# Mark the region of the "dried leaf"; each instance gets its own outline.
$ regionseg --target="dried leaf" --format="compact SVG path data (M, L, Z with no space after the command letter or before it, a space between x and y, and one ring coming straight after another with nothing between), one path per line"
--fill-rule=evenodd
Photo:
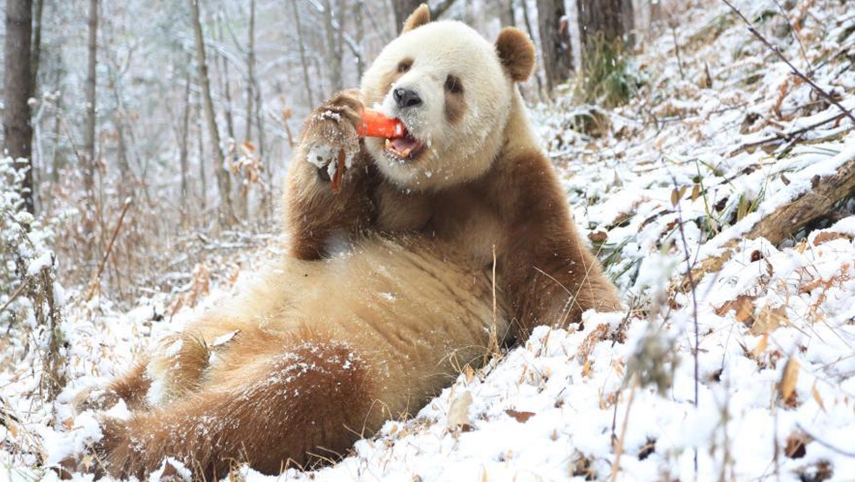
M779 385L779 389L783 402L789 406L794 406L796 401L795 392L799 371L799 361L791 356L787 361L784 368L781 381Z
M786 443L785 452L786 456L793 459L803 458L806 454L806 446L811 440L808 436L802 433L794 432L788 436Z
M753 356L755 359L759 357L765 351L768 346L768 334L764 333L761 339L752 351Z
M465 391L455 397L450 404L448 412L447 421L449 427L454 428L466 426L470 426L468 415L468 410L473 402L473 397L469 391Z
M691 195L691 200L696 200L700 195L700 185L696 183L693 187Z
M607 239L607 233L603 231L596 231L598 232L593 232L588 235L589 240L593 242L594 243L604 243Z
M744 323L753 321L753 313L755 308L754 303L757 297L745 295L739 295L736 299L725 303L714 311L719 316L723 316L732 310L735 310L737 320Z
M767 306L761 310L759 314L756 316L755 321L750 328L750 332L754 335L765 335L774 331L779 327L787 325L789 321L786 312L786 308L782 306L775 308L771 308Z
M814 399L820 407L823 412L826 412L826 407L825 409L824 403L818 391L816 386L816 382L815 382L812 387L811 392Z
M475 374L475 373L472 367L468 364L466 364L464 368L464 375L466 379L467 383L471 383L474 378Z
M536 414L532 412L522 411L518 411L511 409L505 411L508 415L512 417L521 423L524 423Z
M821 232L814 237L813 244L814 246L818 246L825 243L838 239L844 239L851 240L853 239L852 235L844 233L832 232Z

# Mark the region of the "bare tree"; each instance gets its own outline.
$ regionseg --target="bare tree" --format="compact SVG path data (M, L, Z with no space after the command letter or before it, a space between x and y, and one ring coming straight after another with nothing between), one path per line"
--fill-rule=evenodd
M632 28L633 19L631 2L624 0L577 0L580 33L583 52L589 48L593 38L599 37L602 42L611 43L619 39L629 41L625 36Z
M493 0L494 6L498 13L501 25L504 26L516 26L514 4L513 0Z
M96 124L97 80L96 76L97 66L97 45L99 0L90 0L88 24L88 53L87 76L85 86L86 110L86 122L85 126L82 164L85 198L88 203L88 208L83 215L83 230L86 236L91 236L94 225L94 214L88 210L94 209L95 199L94 186L95 164L95 138ZM86 258L91 258L91 248Z
M530 37L534 39L534 32L531 21L530 14L528 7L528 3L526 0L522 0L521 2L524 23L527 31ZM538 88L538 94L542 99L543 91L543 87L540 73L536 70L534 75Z
M217 180L218 190L221 198L219 220L221 225L228 226L234 222L234 214L231 199L231 185L230 174L225 165L225 159L220 140L211 91L206 60L204 37L202 30L198 0L188 0L191 8L191 21L193 25L196 48L198 72L204 109L214 156L214 170Z
M407 18L423 3L428 3L427 0L391 0L396 24L396 31L400 33ZM430 9L431 19L437 19L454 4L456 0L442 0L434 4L435 5Z
M361 81L365 68L363 54L363 44L365 35L364 26L364 17L365 11L364 4L364 0L355 0L353 4L353 15L356 33L355 46L358 51L358 55L356 56L358 81Z
M31 113L28 101L32 94L33 87L31 57L32 12L32 0L6 0L6 15L4 52L5 76L5 103L3 125L6 148L10 156L16 160L16 168L26 170L26 176L21 187L25 209L31 213L35 212L33 193L32 145L33 133L31 122Z
M314 106L314 102L308 66L304 37L302 31L299 9L297 5L297 0L291 0L292 9L294 17L298 38L299 51L304 84L307 95L308 105Z
M188 146L190 112L192 107L191 96L191 74L189 68L186 73L184 95L184 107L181 124L179 146L179 159L181 171L181 193L180 197L181 215L182 224L186 226L188 221L188 210L187 201L189 193L189 187L188 183L189 173L189 144ZM189 65L190 61L189 55L187 65Z
M36 0L33 22L32 58L32 81L33 85L31 91L35 94L36 90L40 59L42 38L42 17L44 0Z
M251 121L253 109L254 68L255 64L255 8L256 4L255 0L250 0L250 14L248 36L247 61L246 103L246 115L245 140L250 141L252 134L252 123Z
M330 87L333 94L343 89L342 62L342 54L341 43L337 40L342 29L341 24L335 25L334 22L333 1L329 0L324 0L323 9L323 15L326 38L326 44L325 48L326 62L329 73Z
M572 51L567 18L563 0L537 0L538 26L541 43L543 64L546 78L547 89L550 94L557 84L567 80L573 69Z

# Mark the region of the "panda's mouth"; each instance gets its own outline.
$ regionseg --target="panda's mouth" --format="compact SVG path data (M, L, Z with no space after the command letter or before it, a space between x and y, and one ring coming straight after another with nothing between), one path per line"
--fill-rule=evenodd
M403 137L391 139L386 137L384 150L395 158L404 161L411 161L417 158L425 149L426 143L413 137L406 129Z

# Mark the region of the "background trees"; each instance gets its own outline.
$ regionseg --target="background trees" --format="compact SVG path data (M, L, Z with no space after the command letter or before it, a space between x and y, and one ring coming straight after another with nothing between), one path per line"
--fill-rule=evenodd
M105 285L133 284L134 278L159 269L150 259L187 231L214 234L237 227L242 231L275 229L280 185L299 127L310 109L341 88L355 87L370 60L392 39L421 0L284 0L169 0L113 2L94 0L7 0L3 28L3 143L7 155L17 158L25 176L21 186L25 209L53 216L64 253L57 257L67 277L90 278L107 249L126 197L133 200L104 272ZM578 69L586 65L584 44L599 31L602 38L627 40L632 9L629 0L437 0L429 2L433 18L465 20L490 39L504 26L515 25L527 31L540 46L538 74L521 89L527 98L547 99L560 84L576 77ZM109 267L128 265L131 260L142 266L123 273Z
M3 120L3 128L6 152L15 162L18 169L24 170L25 178L21 186L25 209L31 213L35 213L33 194L33 173L31 167L33 129L30 122L31 113L28 101L33 93L33 79L32 46L31 42L33 18L33 7L32 0L6 0L6 14L4 48L4 81L5 101Z

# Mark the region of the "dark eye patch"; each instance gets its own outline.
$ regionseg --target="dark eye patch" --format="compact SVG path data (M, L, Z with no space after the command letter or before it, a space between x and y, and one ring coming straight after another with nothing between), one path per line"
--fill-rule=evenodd
M404 73L410 70L411 66L412 68L413 60L411 59L404 59L398 63L397 70L398 73Z
M449 92L455 94L459 94L463 92L463 86L459 78L453 75L449 74L446 79L445 84L445 89Z

